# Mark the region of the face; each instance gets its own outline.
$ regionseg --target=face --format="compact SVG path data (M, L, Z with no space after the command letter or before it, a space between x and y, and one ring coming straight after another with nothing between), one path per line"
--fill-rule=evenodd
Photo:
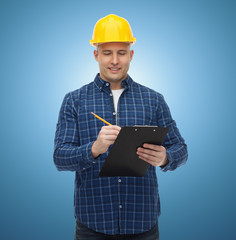
M99 45L97 50L94 50L94 55L96 60L99 64L100 73L100 77L104 80L110 82L112 87L121 87L121 83L127 76L128 69L133 56L134 51L130 50L130 46L128 43L116 42L112 42L110 43L106 43Z

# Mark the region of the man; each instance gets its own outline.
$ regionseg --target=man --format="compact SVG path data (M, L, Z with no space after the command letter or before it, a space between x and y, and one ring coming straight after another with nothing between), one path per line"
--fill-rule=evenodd
M137 83L127 74L134 52L130 47L135 41L129 23L123 18L111 14L99 20L94 27L93 39L89 42L97 48L94 52L94 56L99 65L100 72L96 76L94 81L66 95L62 104L58 121L55 139L54 162L59 171L76 171L74 201L76 224L75 239L138 239L153 240L159 239L158 220L160 213L160 205L156 172L155 167L159 166L164 171L173 170L187 161L187 147L176 126L175 122L172 118L168 107L161 94ZM149 163L150 167L144 177L99 177L99 173L109 152L110 148L116 139L122 126L147 125L168 127L169 131L162 146L153 145L146 143L137 149L137 153L140 159ZM108 126L93 116L92 111L113 125Z

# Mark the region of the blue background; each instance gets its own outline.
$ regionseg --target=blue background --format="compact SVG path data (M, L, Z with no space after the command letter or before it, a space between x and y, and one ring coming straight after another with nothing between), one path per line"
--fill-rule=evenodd
M135 53L129 73L134 80L158 91L164 95L179 128L188 145L189 157L187 164L173 172L163 173L157 168L160 190L162 213L160 220L160 235L162 240L185 239L235 239L236 194L235 181L235 129L235 87L236 73L235 59L236 53L235 44L236 2L228 0L208 0L118 1L59 1L1 0L0 8L1 42L0 46L1 82L1 130L0 219L1 239L73 239L74 231L73 200L74 172L57 172L53 162L53 141L60 106L65 94L93 80L98 70L98 66L93 57L93 47L89 45L94 25L98 19L112 13L122 16L128 20L138 41L133 47Z

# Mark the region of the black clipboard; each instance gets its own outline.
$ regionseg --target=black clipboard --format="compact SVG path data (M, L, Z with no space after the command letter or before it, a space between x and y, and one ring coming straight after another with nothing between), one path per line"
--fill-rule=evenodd
M137 152L137 148L141 146L146 143L161 145L165 138L169 128L165 127L149 126L134 126L132 127L122 127L116 140L113 145L103 166L99 174L100 177L130 176L135 177L141 177L145 175L150 165L150 164L138 158Z

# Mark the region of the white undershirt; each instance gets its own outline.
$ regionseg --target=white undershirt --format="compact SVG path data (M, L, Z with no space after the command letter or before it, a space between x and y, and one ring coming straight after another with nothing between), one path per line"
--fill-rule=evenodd
M117 114L117 110L118 102L120 96L124 90L124 88L116 90L112 90L114 105L115 111Z

